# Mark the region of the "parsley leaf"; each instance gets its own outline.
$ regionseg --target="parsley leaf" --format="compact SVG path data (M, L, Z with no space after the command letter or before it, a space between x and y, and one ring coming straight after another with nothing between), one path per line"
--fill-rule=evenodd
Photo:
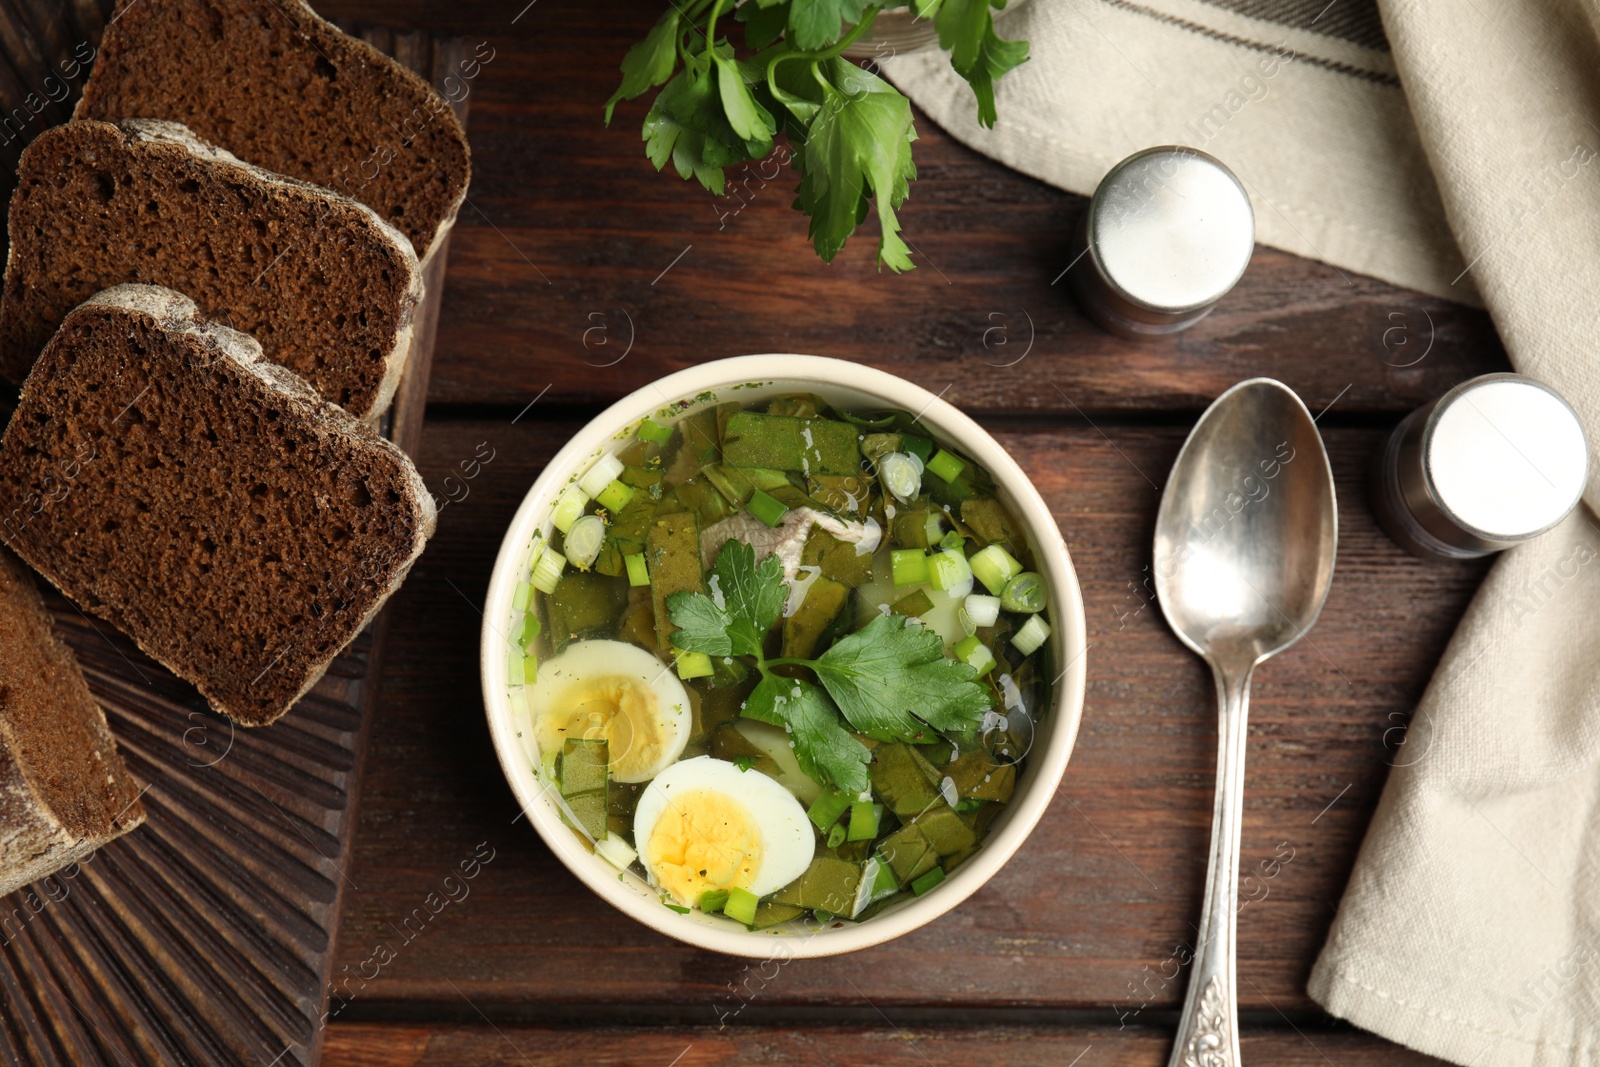
M708 582L710 594L682 590L667 597L668 616L676 627L670 641L679 648L715 656L754 656L763 677L744 704L744 716L787 728L802 770L815 780L855 794L865 790L870 753L845 727L880 740L909 740L927 736L930 728L960 734L972 731L991 704L988 691L974 681L974 668L944 655L944 643L938 635L899 616L878 616L857 632L842 637L817 659L766 660L762 648L766 635L779 620L788 595L783 566L775 554L756 561L754 547L733 538L722 545ZM806 667L816 674L817 682L774 675L769 669L781 663Z
M817 677L851 724L862 733L880 740L910 740L925 732L918 718L939 730L962 734L976 727L992 702L985 689L974 682L975 672L970 665L945 657L942 638L921 626L910 626L902 615L879 615L860 630L841 638L812 664Z
M721 41L709 60L692 62L660 91L646 118L642 134L648 158L660 170L670 158L681 178L696 178L708 190L721 196L724 186L723 167L763 158L771 151L776 125L770 114L750 93L744 67L732 59L731 45Z
M787 598L782 561L770 554L757 565L753 546L731 538L721 547L709 583L713 596L695 592L677 592L667 598L669 616L677 628L671 636L673 644L686 650L714 655L761 655L764 637L779 618Z
M860 21L867 5L866 0L792 0L787 27L789 40L801 51L812 51L834 42L841 36L843 23L847 21L853 24Z
M695 177L709 191L721 196L724 186L724 177L720 166L705 163L706 135L696 125L709 100L715 96L708 71L697 72L686 69L668 82L656 98L645 120L642 133L648 159L660 171L670 159L681 178Z
M970 84L978 101L980 124L992 129L997 118L994 100L994 82L1028 59L1029 47L1027 41L1009 41L999 38L994 29L990 0L939 0L934 18L941 47L950 51L952 67Z
M691 591L678 591L666 597L670 620L676 628L670 636L671 644L686 651L703 653L712 656L728 656L733 654L734 642L729 632L733 620L729 613L704 594Z
M808 138L796 159L802 174L796 206L811 216L809 231L819 257L831 262L867 212L869 199L875 200L880 224L879 262L897 272L913 268L895 213L905 199L915 172L910 145L916 138L909 101L881 79L839 58L825 65L828 76L821 103L810 122Z
M728 55L719 52L714 56L720 98L729 127L737 138L749 145L766 145L754 158L762 158L770 148L775 131L775 124L770 114L753 97L740 64Z
M742 715L786 728L793 742L797 760L803 772L820 783L832 782L841 791L856 795L869 788L868 764L871 758L871 752L841 726L838 715L821 687L806 681L767 674L747 699Z
M675 7L669 7L645 38L630 48L621 63L622 81L605 105L605 123L609 126L616 104L622 100L635 98L650 88L665 82L671 77L677 63L680 31L679 12Z
M912 269L909 245L901 237L897 215L915 175L909 143L916 139L909 102L892 87L842 57L864 39L881 11L908 7L916 18L932 21L954 67L974 90L981 124L991 128L996 121L995 82L1028 58L1028 42L1003 40L995 33L992 8L1004 8L1005 0L701 0L685 5L673 1L645 38L628 51L621 65L622 80L604 108L608 125L617 103L660 86L641 131L649 160L661 171L670 159L677 173L722 196L726 183L724 168L761 161L771 152L778 131L787 133L796 150L793 160L802 180L793 206L810 216L809 235L819 256L830 262L874 209L880 225L879 264L897 272ZM726 37L717 37L718 21L731 14L743 26L748 55L740 60Z
M785 31L789 15L789 6L787 2L763 2L755 3L743 3L736 10L736 18L745 24L746 44L752 49L763 49L775 42Z
M763 635L772 627L782 613L787 597L782 561L775 555L770 554L756 564L754 547L745 542L730 537L719 551L714 570L714 576L729 610L749 620L757 632Z

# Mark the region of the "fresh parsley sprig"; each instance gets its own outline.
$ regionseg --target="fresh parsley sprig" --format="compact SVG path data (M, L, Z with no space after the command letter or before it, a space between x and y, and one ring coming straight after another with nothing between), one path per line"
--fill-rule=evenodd
M712 593L679 592L667 597L675 647L714 656L753 657L762 677L742 708L745 716L787 728L802 770L816 780L855 795L867 789L870 753L850 731L883 741L926 739L931 729L960 734L976 729L991 701L969 665L946 657L941 638L895 614L876 617L860 630L842 637L816 659L764 657L762 640L781 615L788 594L781 561L772 554L757 563L752 545L731 539L722 545L708 583ZM809 668L817 682L775 674L771 668L787 665Z
M992 8L1004 8L1006 0L673 0L647 36L628 51L621 64L622 80L604 109L608 126L616 105L662 85L643 123L646 155L659 171L670 161L682 179L696 178L708 191L722 195L725 167L765 159L781 132L796 146L794 160L801 177L794 206L810 217L809 232L818 255L830 262L875 204L880 226L878 262L896 272L913 268L896 215L916 175L910 145L916 138L909 101L888 83L841 57L844 51L870 29L881 9L910 7L918 18L932 19L942 47L976 96L980 123L989 128L995 124L994 82L1029 58L1027 41L1003 41L994 30ZM743 24L748 57L739 60L729 39L717 36L728 15Z

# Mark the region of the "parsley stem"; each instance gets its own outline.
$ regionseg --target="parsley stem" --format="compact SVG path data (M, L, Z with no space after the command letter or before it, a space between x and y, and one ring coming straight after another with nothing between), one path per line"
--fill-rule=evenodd
M687 25L687 29L698 35L709 44L709 39L696 23L696 20L712 0L693 0L686 8L678 7L681 18L681 24ZM684 43L684 36L681 30L678 34L676 43L679 54L686 61L691 56Z
M775 82L776 67L782 62L793 59L804 59L816 63L837 57L871 27L879 10L878 6L873 6L867 12L864 18L832 46L812 52L781 50L769 60L767 68L767 84L774 97L787 105L793 102L810 103L784 91ZM816 70L816 76L821 80L820 70ZM824 84L824 90L831 89L830 85Z
M864 18L833 46L816 57L820 59L832 58L842 53L870 28L876 17L879 8L875 6L868 10Z
M713 54L715 47L715 32L716 24L725 4L731 5L731 0L713 0L705 36L707 49L705 54L709 59Z
M793 666L814 667L814 659L792 658L782 658L764 659L761 664L763 670L768 667L789 665Z

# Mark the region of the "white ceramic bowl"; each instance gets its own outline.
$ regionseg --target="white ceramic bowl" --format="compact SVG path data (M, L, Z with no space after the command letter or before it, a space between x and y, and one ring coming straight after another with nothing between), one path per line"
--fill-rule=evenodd
M1058 526L1030 481L1006 451L972 420L925 389L889 374L850 362L804 355L755 355L710 362L667 376L621 399L589 423L558 452L528 492L506 534L490 580L482 635L481 673L489 726L501 766L528 819L560 860L600 897L643 924L698 947L744 956L818 957L867 948L916 929L962 902L992 877L1020 846L1047 809L1068 762L1080 720L1085 684L1085 625L1080 588ZM782 927L755 933L725 917L699 913L679 914L663 906L657 892L634 873L619 879L617 868L594 854L563 821L538 780L527 701L511 697L505 634L514 621L513 598L536 534L549 538L553 503L561 490L605 451L618 450L632 439L643 417L673 418L729 398L745 404L789 392L813 392L841 408L859 410L894 408L918 414L933 437L969 456L993 476L1000 497L1023 523L1048 590L1054 661L1062 675L1053 686L1052 706L1042 715L1013 798L993 824L980 850L930 893L902 900L864 922Z

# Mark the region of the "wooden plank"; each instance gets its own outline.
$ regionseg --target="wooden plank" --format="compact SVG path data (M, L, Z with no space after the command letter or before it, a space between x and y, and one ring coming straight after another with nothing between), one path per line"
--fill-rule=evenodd
M1094 329L1055 280L1073 256L1067 241L1084 201L1008 170L955 143L923 116L917 117L917 181L900 217L920 265L908 275L879 274L872 263L873 234L860 234L830 266L818 261L807 242L803 217L791 209L796 175L775 163L730 174L738 188L722 198L654 170L644 158L638 132L648 101L622 104L611 129L602 126L601 105L614 89L620 57L661 12L659 0L611 3L603 20L579 3L465 7L413 0L414 16L483 42L493 55L473 83L475 178L457 233L431 396L434 402L526 404L548 384L547 402L604 403L662 374L714 358L754 352L806 352L858 360L900 373L969 410L996 412L1194 411L1239 379L1265 373L1284 378L1316 409L1340 396L1339 410L1402 413L1474 374L1506 368L1487 315L1262 247L1242 282L1209 319L1174 339L1144 344L1120 341ZM393 20L368 0L341 0L327 6Z
M854 1003L958 1009L1035 1008L1111 1011L1128 1021L1176 1007L1183 991L1171 960L1186 953L1201 894L1214 765L1214 693L1203 666L1169 634L1143 585L1158 491L1186 429L1019 426L1011 421L996 435L1035 480L1061 524L1086 591L1091 682L1080 741L1061 792L1026 847L985 890L933 925L890 944L843 958L790 962L762 996L762 1005L798 1007ZM526 488L577 424L543 420L542 404L522 419L434 421L425 430L421 466L437 496L456 486L434 542L398 598L362 802L363 814L337 965L349 1019L445 1012L465 996L486 1009L585 1017L591 1006L617 1003L670 1008L695 1021L723 1007L748 965L668 940L612 912L564 870L523 823L499 772L484 725L477 680L478 608L501 534ZM1392 759L1389 750L1485 567L1482 563L1426 565L1404 556L1374 525L1358 490L1379 430L1335 429L1327 432L1342 509L1340 566L1327 608L1311 637L1261 670L1253 699L1243 856L1257 900L1244 907L1239 934L1242 997L1247 1010L1315 1011L1302 992ZM469 892L413 934L402 923L481 842L493 854Z
M868 1063L885 1067L912 1067L1003 1064L1007 1067L1156 1067L1166 1064L1171 1037L1158 1031L1051 1027L973 1029L956 1031L897 1026L891 1023L870 1029L824 1028L760 1028L648 1030L590 1029L579 1031L479 1025L339 1025L332 1027L323 1067L427 1067L468 1063L485 1067L520 1067L578 1063L591 1067L738 1067L756 1063L781 1067L822 1067ZM1433 1067L1443 1062L1355 1031L1297 1033L1289 1030L1243 1033L1242 1052L1246 1062L1288 1067L1323 1067L1330 1063L1392 1067Z

